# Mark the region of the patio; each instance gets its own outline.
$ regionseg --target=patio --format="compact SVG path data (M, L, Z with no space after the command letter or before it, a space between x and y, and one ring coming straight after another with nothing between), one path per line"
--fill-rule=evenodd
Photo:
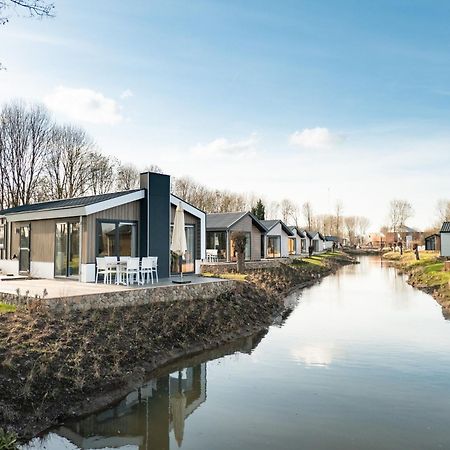
M158 283L142 285L133 284L135 285L126 286L113 284L96 283L83 283L78 281L67 279L35 279L29 278L0 280L0 294L17 295L17 291L19 290L20 295L32 297L38 296L42 298L45 290L47 292L46 299L73 297L119 292L134 290L179 286L171 281L178 280L179 276L174 276L170 278L160 279ZM183 279L192 282L188 285L195 285L213 283L219 281L223 281L216 278L202 277L194 275L183 276Z

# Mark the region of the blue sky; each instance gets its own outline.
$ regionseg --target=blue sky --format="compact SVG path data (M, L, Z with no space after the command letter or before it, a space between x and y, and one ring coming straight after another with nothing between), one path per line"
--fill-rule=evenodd
M56 18L48 20L33 20L12 14L10 23L0 29L0 59L9 69L0 73L0 102L17 97L45 102L59 120L79 123L89 131L104 152L142 166L155 163L174 176L189 175L208 186L255 193L270 201L287 197L300 204L309 199L319 214L329 211L337 198L343 201L345 214L367 214L375 229L385 221L389 200L396 197L411 200L417 213L410 223L423 227L434 221L436 200L450 196L450 2L426 0L331 1L141 1L131 2L98 0L70 2L56 0Z

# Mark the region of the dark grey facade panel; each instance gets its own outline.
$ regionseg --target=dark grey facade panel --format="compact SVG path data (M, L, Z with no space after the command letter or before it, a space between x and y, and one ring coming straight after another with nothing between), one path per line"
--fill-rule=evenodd
M149 186L147 194L148 198L147 206L148 210L148 227L149 235L148 256L158 256L158 271L161 278L169 277L170 263L169 257L170 252L170 176L153 173L149 173Z

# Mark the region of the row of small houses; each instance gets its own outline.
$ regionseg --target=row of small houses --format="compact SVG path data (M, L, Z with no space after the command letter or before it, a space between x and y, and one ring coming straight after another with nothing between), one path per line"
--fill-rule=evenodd
M97 257L112 256L130 256L134 257L157 256L159 275L163 278L178 270L178 259L170 253L171 231L177 206L182 205L184 212L186 237L188 250L183 261L183 271L187 273L199 272L201 263L212 253L218 261L234 261L236 257L232 232L239 231L246 233L248 238L245 256L247 260L258 260L268 258L279 258L307 253L310 245L316 253L332 247L333 243L318 232L311 232L287 225L280 220L259 220L249 212L219 214L207 214L170 192L170 176L145 171L140 175L140 189L69 199L62 199L20 206L0 211L0 274L22 274L40 278L71 278L86 282L94 282Z
M234 234L238 232L246 234L245 260L252 261L268 258L280 258L298 255L307 254L311 245L313 252L320 252L332 247L333 243L330 237L323 236L320 232L303 230L294 226L289 226L281 220L260 220L250 212L238 212L234 213L223 213L207 214L206 219L206 239L207 253L220 261L234 262L237 256L234 246Z

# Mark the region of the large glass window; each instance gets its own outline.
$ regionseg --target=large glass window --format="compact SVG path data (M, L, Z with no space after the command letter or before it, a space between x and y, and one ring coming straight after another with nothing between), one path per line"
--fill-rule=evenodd
M109 221L97 221L97 256L137 256L138 248L138 234L137 223L133 222Z
M195 270L195 225L186 225L185 228L187 251L183 259L182 265L182 269L183 273L193 273ZM179 256L171 252L171 273L179 273ZM172 241L173 229L173 225L171 225L171 229L170 238Z
M137 225L134 223L119 223L118 232L119 256L136 256L137 244Z
M306 240L307 239L302 238L301 241L301 253L307 253Z
M251 260L251 233L249 232L245 232L246 237L246 241L245 254L244 253L245 260ZM231 234L230 245L230 249L232 257L232 260L235 261L237 260L237 253L235 249L233 237L233 234Z
M226 260L227 256L227 235L225 231L217 232L211 232L206 232L206 247L209 251L209 249L218 250L218 256L219 260Z
M98 256L117 256L116 247L116 233L117 223L99 222L98 227Z
M288 238L288 251L290 255L295 255L296 253L296 239L294 238Z
M270 258L274 258L281 257L281 236L268 236L267 239L267 256Z

